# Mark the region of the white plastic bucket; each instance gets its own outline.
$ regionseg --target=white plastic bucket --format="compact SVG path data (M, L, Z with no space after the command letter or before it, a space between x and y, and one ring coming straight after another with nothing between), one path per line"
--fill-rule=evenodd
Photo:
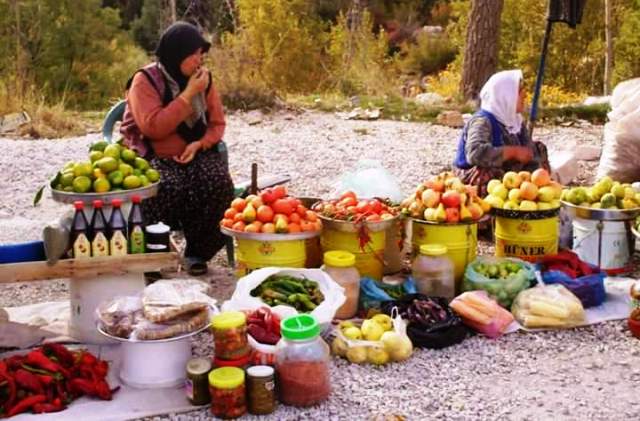
M95 310L101 303L116 296L136 295L144 289L145 285L144 275L140 273L126 273L117 275L101 275L90 278L70 278L70 292L71 314L69 325L69 331L72 337L81 342L91 344L99 344L116 343L111 339L106 337L98 332L96 326Z
M576 218L573 222L573 249L581 260L600 267L601 269L613 271L625 270L630 260L629 241L625 222L601 221L602 225L601 236L602 237L600 251L599 248L599 239L600 233L598 227L599 221L595 221ZM598 259L599 250L601 255L599 264Z
M186 365L191 356L191 340L189 336L176 340L149 342L123 342L121 346L121 362L120 377L123 382L132 387L139 388L162 388L182 386L186 378Z

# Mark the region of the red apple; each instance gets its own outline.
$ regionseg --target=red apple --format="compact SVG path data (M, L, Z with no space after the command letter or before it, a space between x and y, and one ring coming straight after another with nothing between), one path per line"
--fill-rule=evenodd
M449 207L451 208L446 208L445 213L446 211L446 222L452 223L456 223L460 221L460 213L458 208L456 207Z
M438 177L434 176L425 182L424 185L428 188L433 190L437 192L443 192L444 190L445 185L443 180Z
M461 201L461 194L456 191L446 191L442 196L441 201L447 209L448 208L454 208L458 209L460 205Z

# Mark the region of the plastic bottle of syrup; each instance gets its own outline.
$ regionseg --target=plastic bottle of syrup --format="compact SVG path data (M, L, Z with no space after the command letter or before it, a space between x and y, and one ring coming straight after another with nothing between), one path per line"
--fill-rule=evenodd
M146 253L145 223L140 205L141 200L140 196L132 196L132 206L129 215L127 227L128 229L128 241L129 253L134 254Z
M109 244L110 254L113 256L121 256L126 255L128 251L127 246L127 239L126 232L127 228L125 219L122 213L121 208L122 201L119 199L114 199L112 202L112 210L109 222L109 231L110 235Z
M75 201L74 204L75 211L70 236L70 241L71 245L70 256L74 258L86 258L91 257L91 244L89 240L89 226L83 210L84 206L83 201Z
M109 255L109 245L106 219L102 210L103 204L102 200L93 200L93 206L94 210L91 222L91 227L92 235L91 244L92 256L96 257Z

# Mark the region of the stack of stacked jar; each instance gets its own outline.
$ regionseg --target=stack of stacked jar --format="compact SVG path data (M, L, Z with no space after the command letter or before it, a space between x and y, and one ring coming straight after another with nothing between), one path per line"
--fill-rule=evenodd
M270 414L276 407L276 393L278 392L283 403L296 406L307 406L316 404L327 399L330 393L329 374L329 348L320 337L320 327L312 315L300 315L289 317L281 322L282 340L277 344L276 359L276 368L264 365L250 366L250 347L247 340L246 315L241 312L225 312L213 317L212 323L215 356L213 364L216 368L207 374L212 414L221 418L237 418L248 412L258 415ZM276 389L276 374L278 381Z

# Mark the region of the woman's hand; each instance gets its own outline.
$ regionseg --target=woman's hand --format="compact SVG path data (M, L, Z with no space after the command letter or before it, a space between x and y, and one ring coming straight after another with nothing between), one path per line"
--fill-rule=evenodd
M189 78L187 85L183 92L180 95L184 97L189 103L193 97L201 92L205 91L209 81L208 72L206 69L201 67Z
M199 140L188 144L183 152L180 156L174 156L173 159L177 162L181 164L187 164L192 161L199 150L202 149L202 144Z
M533 154L532 150L528 147L524 146L506 146L503 150L503 156L505 160L515 160L523 164L529 163L533 158Z

